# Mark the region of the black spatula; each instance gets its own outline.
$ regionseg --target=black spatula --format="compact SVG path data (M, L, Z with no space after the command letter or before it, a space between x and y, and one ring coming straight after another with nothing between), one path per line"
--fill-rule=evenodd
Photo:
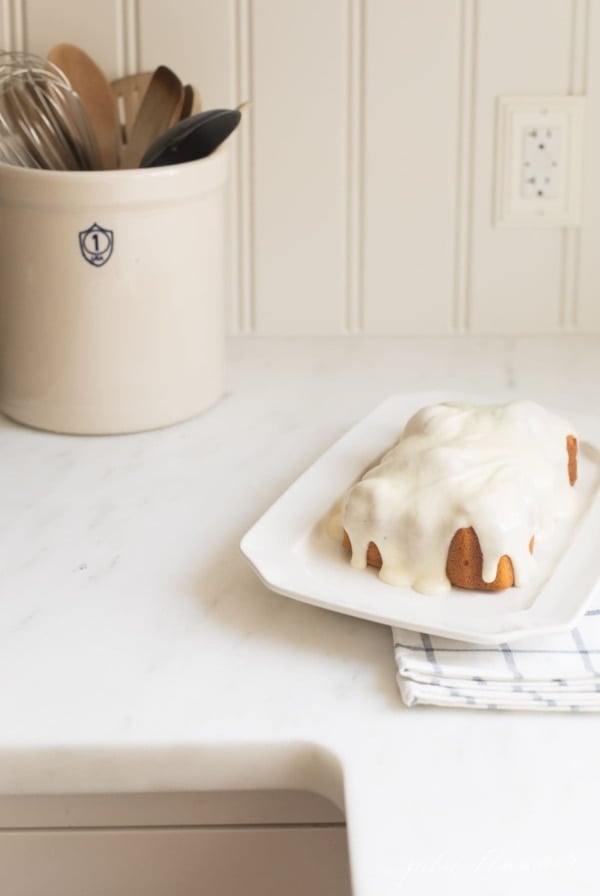
M162 166L188 162L208 156L233 132L240 122L241 114L239 110L217 109L202 112L180 121L171 127L153 142L143 155L140 164L141 168Z

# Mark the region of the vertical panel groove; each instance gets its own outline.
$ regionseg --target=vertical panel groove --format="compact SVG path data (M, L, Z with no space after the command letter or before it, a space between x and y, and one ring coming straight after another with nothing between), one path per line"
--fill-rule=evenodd
M116 43L117 51L116 56L119 76L137 73L140 69L140 11L139 0L117 0L116 31Z
M473 199L475 132L475 98L477 54L476 50L477 0L462 0L460 15L458 112L455 229L455 249L453 327L456 332L463 332L468 329L470 316L470 271Z
M24 0L12 0L11 28L10 35L11 49L16 50L24 50L26 47L26 36Z
M27 0L19 0L18 9L19 9L18 16L20 36L20 46L25 51L29 49L27 21L27 9L26 4Z
M232 187L229 191L229 211L232 230L232 237L229 260L231 273L230 278L231 285L229 298L230 302L229 319L232 332L236 334L242 333L242 298L241 248L240 237L242 224L240 195L241 181L240 139L238 131L237 139L231 140L232 152L232 166L233 170ZM232 108L238 100L239 94L240 47L239 0L229 0L230 27L229 32L229 81L232 93L228 103Z
M117 73L119 77L123 76L127 71L127 67L126 50L127 12L126 8L127 4L127 0L116 0L115 40L116 44L115 58L117 69Z
M3 45L2 49L7 50L12 50L12 5L11 0L1 0L1 6Z
M365 62L365 0L348 0L347 17L347 144L346 155L347 195L346 250L346 286L345 290L346 306L346 330L350 333L360 333L364 327L363 265L364 219L364 88Z
M254 261L253 177L254 173L253 158L253 122L251 113L245 115L238 137L235 178L237 187L237 233L238 257L235 263L234 289L237 295L235 327L240 333L251 333L255 327L254 282ZM252 0L235 0L234 11L235 51L233 55L235 62L235 85L239 101L252 100L253 41L252 36Z
M141 57L140 38L141 33L140 12L140 0L129 0L128 7L127 33L128 39L127 47L128 51L128 73L134 73L140 71L141 66L140 61Z
M570 228L563 230L562 239L561 278L561 297L559 326L563 329L569 331L577 327L578 319L578 311L580 276L581 240L579 229ZM589 43L590 0L572 0L571 15L571 39L570 78L569 91L571 95L586 94L587 82Z

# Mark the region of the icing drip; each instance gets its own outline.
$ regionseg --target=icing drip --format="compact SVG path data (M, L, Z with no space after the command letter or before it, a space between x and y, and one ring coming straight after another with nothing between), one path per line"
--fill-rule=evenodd
M456 530L472 526L478 536L483 556L483 581L493 583L502 554L511 557L516 586L528 585L536 564L529 551L530 538L544 533L558 519L572 513L574 500L567 473L566 437L574 433L569 424L531 401L518 401L503 405L481 406L446 404L423 408L408 421L401 439L350 491L333 512L329 530L340 535L345 529L352 545L352 566L365 569L368 544L373 541L382 557L381 578L392 585L407 585L424 593L441 593L450 589L446 568L448 548Z

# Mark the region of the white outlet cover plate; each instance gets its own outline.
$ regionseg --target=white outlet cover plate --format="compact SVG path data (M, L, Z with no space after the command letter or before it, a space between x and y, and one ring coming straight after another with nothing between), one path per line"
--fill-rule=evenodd
M500 96L497 102L495 203L494 223L497 227L518 228L546 228L579 227L581 219L583 144L585 98L580 96ZM558 163L556 188L551 196L525 196L523 189L523 171L525 148L525 135L530 128L551 128L560 134L561 142L560 158Z

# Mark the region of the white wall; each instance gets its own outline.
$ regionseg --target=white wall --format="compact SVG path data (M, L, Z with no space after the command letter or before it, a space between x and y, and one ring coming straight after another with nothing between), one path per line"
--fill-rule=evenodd
M230 324L233 331L271 333L527 332L600 331L600 77L600 0L101 0L0 0L0 44L43 52L60 39L80 43L114 76L165 62L201 87L206 106L233 105L252 97L254 109L235 138L230 197ZM572 94L587 94L583 227L579 230L497 230L492 225L495 98L501 94Z

